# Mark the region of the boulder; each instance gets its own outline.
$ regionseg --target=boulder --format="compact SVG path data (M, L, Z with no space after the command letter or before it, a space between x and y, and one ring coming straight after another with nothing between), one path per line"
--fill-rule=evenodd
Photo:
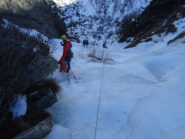
M51 106L55 103L57 102L57 98L55 94L54 94L50 88L43 94L45 95L40 95L40 96L36 98L38 99L34 99L33 102L32 101L34 107L37 108L41 109L45 109Z
M39 55L35 57L28 66L26 71L23 74L22 80L21 82L21 86L24 82L25 86L29 87L32 84L30 83L35 83L42 80L46 79L48 76L49 75L55 71L57 69L58 65L56 60L49 56L47 56Z
M26 131L19 134L12 139L40 139L44 137L50 132L51 132L53 125L51 121L51 118L46 118L48 119L45 119L30 129L26 130Z

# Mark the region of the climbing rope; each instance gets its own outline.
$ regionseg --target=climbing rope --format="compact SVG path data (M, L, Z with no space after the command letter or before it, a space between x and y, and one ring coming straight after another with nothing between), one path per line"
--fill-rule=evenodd
M105 61L103 60L104 52L105 52L104 50L102 55L103 65L102 72L100 86L100 90L98 102L98 108L96 118L95 131L94 135L94 139L96 139L97 133L98 124L98 120L100 108L101 97L102 93L103 81L105 69ZM107 57L108 54L108 50L106 55Z

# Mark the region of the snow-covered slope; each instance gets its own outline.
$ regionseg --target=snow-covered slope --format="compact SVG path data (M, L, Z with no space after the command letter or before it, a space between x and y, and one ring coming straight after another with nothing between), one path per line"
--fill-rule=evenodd
M64 89L60 94L58 103L47 110L53 114L53 120L56 125L52 132L46 139L61 139L63 136L59 133L64 133L68 139L157 139L185 139L185 89L184 85L185 79L184 73L185 65L185 46L184 37L173 41L173 43L167 43L185 31L184 19L183 18L173 23L178 30L173 33L168 33L154 34L149 42L141 42L135 48L127 49L123 49L126 43L119 44L115 42L109 45L107 50L91 44L89 48L84 48L81 43L73 43L74 58L72 62L72 70L77 78L77 80L74 79L72 72L67 76L65 73L59 73L57 70L53 75ZM69 29L78 35L85 37L89 33L89 39L93 41L94 37L92 32L100 36L99 43L103 41L111 31L115 36L115 22L121 19L125 15L121 16L113 10L116 2L106 1L110 3L107 5L101 1L91 1L85 1L72 2L66 5L64 1L59 4L63 5L60 10L65 10L69 16L63 15L68 23L72 21L83 21L75 27L71 24ZM104 63L90 58L88 53L92 53L92 49L96 49L99 56L109 61ZM58 48L53 55L57 60L61 57L62 48L59 40L53 40ZM98 10L103 6L108 7L107 14L98 14ZM109 27L108 23L112 24L112 28L103 29L103 33L99 31L99 27ZM120 17L114 19L110 14L115 13L115 17ZM107 19L102 26L101 19ZM84 8L90 9L89 12L85 12ZM137 6L140 7L135 1L131 1ZM79 14L84 16L80 16L75 12L80 10ZM144 1L145 8L147 1ZM93 26L88 24L93 22ZM68 82L68 76L71 83ZM128 9L132 12L135 10ZM100 96L100 106L99 104L99 98ZM59 125L66 127L65 129ZM78 16L72 16L76 14ZM120 0L119 2L124 2ZM129 11L124 13L129 13Z
M46 139L61 139L61 136L60 132L65 132L72 136L66 139L94 139L98 106L98 101L100 94L101 82L102 84L102 92L100 102L96 139L185 139L185 92L184 82L185 80L184 72L185 66L185 48L184 41L178 40L169 45L167 43L185 29L184 24L180 22L184 19L174 22L174 24L178 27L178 31L176 33L153 35L153 41L140 43L137 47L129 49L122 49L124 44L119 44L115 43L106 50L100 49L98 50L104 53L104 57L108 57L112 59L112 62L104 64L100 62L93 62L88 56L91 50L90 48L83 48L80 44L74 43L73 50L75 54L75 57L72 62L72 69L78 79L75 81L71 72L70 75L71 84L70 85L67 79L67 75L60 73L57 70L54 75L63 87L63 91L60 95L60 99L58 103L48 110L53 114L53 119L57 127ZM54 57L59 60L62 49L63 48L59 47L54 56ZM68 130L58 127L58 125L65 126Z
M89 39L93 39L90 41L95 41L97 42L101 40L109 39L110 42L116 39L117 37L116 33L118 30L119 22L122 21L123 17L128 14L136 12L139 14L149 4L151 0L113 0L115 1L109 0L67 0L69 1L63 0L53 0L62 8L60 8L63 14L61 17L65 19L65 21L69 27L68 30L69 35L79 39L82 40L86 38Z

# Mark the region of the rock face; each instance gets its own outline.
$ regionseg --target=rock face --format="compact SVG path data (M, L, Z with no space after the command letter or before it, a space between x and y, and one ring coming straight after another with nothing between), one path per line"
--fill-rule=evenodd
M26 95L26 89L40 81L43 80L48 77L48 75L55 71L58 66L57 61L52 58L49 54L49 46L33 37L27 36L24 34L13 28L7 28L7 29L0 26L0 44L1 48L0 55L2 61L0 69L1 74L0 75L0 105L1 109L0 114L0 126L8 117L9 110L9 105L11 101L14 94L21 93L25 93ZM11 53L11 58L10 56Z
M58 65L56 60L53 59L49 54L49 46L42 42L40 42L35 38L27 36L26 36L15 29L4 29L0 27L1 31L0 32L0 44L2 44L1 49L0 55L2 58L2 62L0 70L3 74L0 75L0 79L1 87L10 88L8 89L15 90L12 92L21 92L23 91L31 85L41 80L43 80L48 77L48 75L55 71ZM11 52L11 56L8 62L7 63L7 59L10 57L9 56ZM14 51L11 51L12 48L15 48ZM6 91L10 93L10 90ZM11 34L12 36L8 35Z
M55 103L57 102L57 98L55 94L54 94L50 88L44 93L44 95L39 96L41 97L37 97L37 99L33 102L32 102L34 106L35 107L41 109L45 109L51 106Z
M55 60L51 57L49 56L37 55L28 66L26 71L25 71L20 84L23 85L24 83L26 87L30 86L30 83L35 83L42 80L46 79L48 75L55 71L58 65L57 66L56 60Z
M55 71L58 66L57 61L50 56L50 46L40 37L32 37L27 34L22 32L19 28L34 29L50 38L56 38L60 35L65 33L65 25L63 21L58 18L57 11L53 12L50 6L49 0L0 0L0 49L1 47L0 55L1 59L0 76L0 108L1 106L0 115L0 137L3 132L2 127L6 126L9 122L11 123L11 115L9 109L12 100L15 94L23 93L23 94L27 95L25 91L31 86L36 83L47 78L49 74ZM37 116L37 111L32 111L36 116L35 120L32 115L26 114L21 121L23 120L23 127L18 120L17 123L20 123L20 129L16 123L17 131L15 128L10 136L12 137L16 135L15 139L35 139L42 138L50 132L52 128L52 123L50 118L45 120L41 119L40 115ZM50 106L56 102L56 96L49 91L47 95L40 99L39 103L41 108L45 108ZM22 132L22 129L28 129L32 123L37 124L37 125L30 129L18 135L13 133L14 131L18 133ZM9 26L4 24L2 19L6 19L12 23L19 26ZM38 124L36 122L38 118L40 120ZM11 124L8 127L8 132L11 127ZM24 123L27 125L24 128ZM27 107L31 110L30 106ZM27 123L30 119L31 122Z
M50 38L58 37L60 35L65 33L65 25L63 21L64 20L59 19L56 14L51 12L52 11L50 7L51 6L48 0L2 0L0 2L0 17L8 19L11 22L20 26L21 27L29 28L33 28Z

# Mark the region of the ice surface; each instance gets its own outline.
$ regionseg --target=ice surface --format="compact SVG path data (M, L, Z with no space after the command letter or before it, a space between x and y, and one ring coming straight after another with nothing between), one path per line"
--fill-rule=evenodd
M73 43L74 58L72 62L72 70L77 78L76 82L70 72L69 75L71 82L70 85L67 79L67 75L56 71L53 76L56 77L63 89L59 96L59 100L55 105L47 110L52 113L54 123L61 125L69 129L71 132L73 139L94 139L96 117L98 106L98 99L100 92L100 86L103 70L103 66L105 66L102 88L102 93L98 118L97 139L180 139L185 139L185 90L184 82L185 80L184 68L185 70L185 46L179 42L172 46L167 46L167 42L178 34L167 34L169 35L153 36L159 40L157 44L155 38L154 42L141 43L137 47L130 49L122 49L125 44L117 44L115 43L106 50L99 48L99 53L104 52L106 56L113 59L114 63L112 64L105 64L98 62L92 62L88 56L92 48L83 48L79 43ZM54 54L54 57L58 60L62 53L61 45L59 45ZM54 139L54 137L50 136L46 139ZM57 41L55 43L59 44Z
M71 138L71 134L69 130L69 129L66 128L61 126L62 125L56 125L58 124L54 125L50 134L46 137L43 139L51 139L49 138L58 139L73 139Z
M53 114L53 122L67 128L71 131L72 139L94 139L96 118L98 107L98 99L100 94L101 80L102 82L102 94L100 104L100 110L98 116L97 134L96 139L185 139L185 89L184 85L185 77L184 71L185 67L185 47L183 43L183 39L179 40L168 46L167 43L185 30L183 18L173 23L177 28L177 33L161 34L152 35L152 41L140 43L137 47L130 49L123 49L128 43L119 44L113 41L112 44L108 43L108 49L96 48L104 42L96 40L95 44L90 44L89 48L82 47L83 44L73 43L74 58L72 61L72 70L78 80L75 80L72 73L67 74L56 71L53 75L57 80L64 90L59 93L59 101L47 110ZM104 65L102 62L94 62L88 55L94 48L98 51L97 55L104 53L104 57L111 58L113 62ZM140 11L144 9L150 1L142 0L134 3L133 8L126 7L124 15L143 7ZM91 9L94 4L92 0L92 6L89 0L84 0L80 12L86 19L84 9L85 5L89 5L89 12L86 8L87 15L91 15L96 14L96 8ZM62 53L62 48L60 45L60 40L52 40L51 45L57 46L54 50L53 57L58 61ZM89 27L79 26L71 29L78 34L82 33L84 29L89 31ZM110 0L109 7L106 13L112 15L114 8L116 2ZM92 25L91 31L98 30L99 24L99 20ZM114 18L121 17L119 12L114 12ZM66 14L72 16L74 11L70 9ZM109 31L114 32L116 27L112 26ZM59 134L60 130L55 130L51 133ZM54 139L54 136L48 136L48 139ZM93 38L89 37L89 41L93 41ZM118 1L123 4L125 0ZM100 34L105 39L105 34ZM67 77L69 77L71 83L69 83ZM69 17L68 22L72 21ZM99 16L103 16L101 13Z

